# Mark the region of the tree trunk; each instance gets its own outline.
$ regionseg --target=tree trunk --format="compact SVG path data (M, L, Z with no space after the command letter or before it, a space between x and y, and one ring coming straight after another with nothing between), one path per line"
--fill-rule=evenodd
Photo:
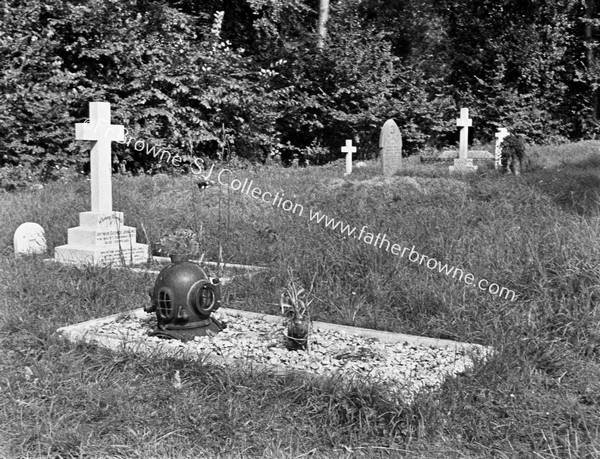
M327 23L329 15L329 0L320 0L319 14L318 29L318 36L317 49L323 49L327 33Z
M589 72L595 75L597 70L597 63L595 47L594 32L594 25L591 21L595 19L596 9L596 0L586 0L586 12L585 35L586 43L588 47L587 52L587 58L588 72ZM598 98L599 94L597 89L593 89L591 99L592 97L592 112L593 120L597 122L598 116L599 103Z

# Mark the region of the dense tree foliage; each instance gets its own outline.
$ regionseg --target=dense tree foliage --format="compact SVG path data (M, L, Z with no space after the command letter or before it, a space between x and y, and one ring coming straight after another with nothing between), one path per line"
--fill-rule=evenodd
M597 133L597 89L600 78L596 57L598 17L594 0L357 0L331 1L326 43L320 48L317 38L319 0L211 0L203 3L189 0L48 0L3 0L0 17L0 166L22 164L51 176L56 166L85 163L88 147L74 140L74 123L86 120L88 101L105 100L113 104L113 122L126 125L130 137L144 141L146 145L193 157L220 159L233 155L259 161L280 153L285 160L297 157L319 163L335 158L344 139L351 137L361 142L361 152L376 153L379 126L388 118L394 118L402 129L407 152L456 142L455 118L460 106L468 106L477 118L475 137L483 143L492 139L495 128L502 125L536 142L592 137ZM157 162L146 150L138 151L128 145L116 145L117 160L146 168Z

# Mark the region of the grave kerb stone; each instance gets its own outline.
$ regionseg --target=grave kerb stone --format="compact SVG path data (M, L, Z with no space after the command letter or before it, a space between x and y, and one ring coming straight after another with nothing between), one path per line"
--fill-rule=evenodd
M473 158L461 159L463 158L458 158L454 160L454 165L449 167L450 172L473 172L477 170L479 166L473 165Z
M467 158L477 160L494 160L494 155L486 150L468 150L468 154ZM459 158L459 152L456 150L443 150L442 152L436 159L440 161L449 161L454 159Z

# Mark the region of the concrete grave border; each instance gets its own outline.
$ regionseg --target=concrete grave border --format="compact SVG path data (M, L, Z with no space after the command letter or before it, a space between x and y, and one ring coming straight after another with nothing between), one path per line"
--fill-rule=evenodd
M134 310L59 328L55 334L74 343L85 343L105 348L112 351L152 357L171 358L218 366L235 371L264 371L275 376L298 375L309 380L332 376L355 379L352 373L348 374L344 368L334 368L321 372L273 361L257 361L251 356L233 357L221 355L216 351L205 350L173 340L166 341L157 338L147 339L145 335L138 334L133 337L127 335L130 324L122 323L120 329L106 331L101 327L121 319L130 318L134 321L152 316L139 308ZM407 358L407 365L416 368L428 355L424 348L430 348L444 350L452 356L450 361L436 360L433 371L426 365L423 373L419 373L419 377L404 373L401 379L386 383L392 384L388 395L398 402L411 403L416 393L422 390L428 391L436 390L448 376L461 373L472 367L473 357L488 358L493 352L492 348L468 343L334 324L315 321L312 328L318 332L333 332L373 339L384 345L423 346L414 350L415 359ZM284 317L260 313L224 308L220 308L221 312L231 317L240 317L247 321L260 321L281 324ZM369 378L372 370L362 376ZM408 355L414 355L411 348ZM456 368L460 368L450 371L449 367Z
M342 331L350 335L357 335L376 339L384 343L405 343L442 348L454 347L458 350L469 350L483 347L475 344L443 339L432 338L423 336L405 334L379 330L315 321L313 321L313 328L327 331L331 330ZM115 314L59 328L56 332L66 337L75 337L80 338L87 342L92 343L99 341L95 334L88 333L98 326L111 322L120 317L127 315L132 315L136 317L142 317L147 314L142 307L125 312ZM261 320L272 323L280 323L284 317L262 313L226 308L221 308L218 310L230 315L255 320ZM111 343L113 338L106 340Z

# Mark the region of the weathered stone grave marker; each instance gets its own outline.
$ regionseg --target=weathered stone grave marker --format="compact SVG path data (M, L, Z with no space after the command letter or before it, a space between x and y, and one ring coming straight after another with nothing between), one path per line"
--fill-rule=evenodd
M79 213L80 227L68 228L68 244L55 248L55 259L60 262L75 264L134 264L146 262L148 256L148 245L136 243L136 228L123 226L123 213L112 211L112 168L111 141L124 141L124 126L110 124L110 104L106 102L89 102L90 123L76 123L76 139L94 141L91 153L91 211Z
M382 172L385 177L390 177L402 168L402 137L399 129L394 120L388 119L384 124L381 130L379 144L381 154Z
M505 138L510 135L509 131L505 128L499 128L499 131L495 135L496 139L495 150L495 170L501 167L502 144Z
M352 145L352 140L346 140L346 145L340 148L342 153L346 153L346 170L345 175L347 175L351 174L352 170L352 153L356 153L357 149L356 147Z
M42 254L46 252L47 248L44 228L37 223L27 222L20 225L14 233L14 248L15 256L31 254Z
M467 172L476 171L478 167L473 165L473 159L468 157L468 130L472 125L472 119L469 118L469 108L461 108L461 114L460 118L456 120L456 125L461 128L460 135L459 158L454 160L454 166L450 166L449 169L452 172Z

